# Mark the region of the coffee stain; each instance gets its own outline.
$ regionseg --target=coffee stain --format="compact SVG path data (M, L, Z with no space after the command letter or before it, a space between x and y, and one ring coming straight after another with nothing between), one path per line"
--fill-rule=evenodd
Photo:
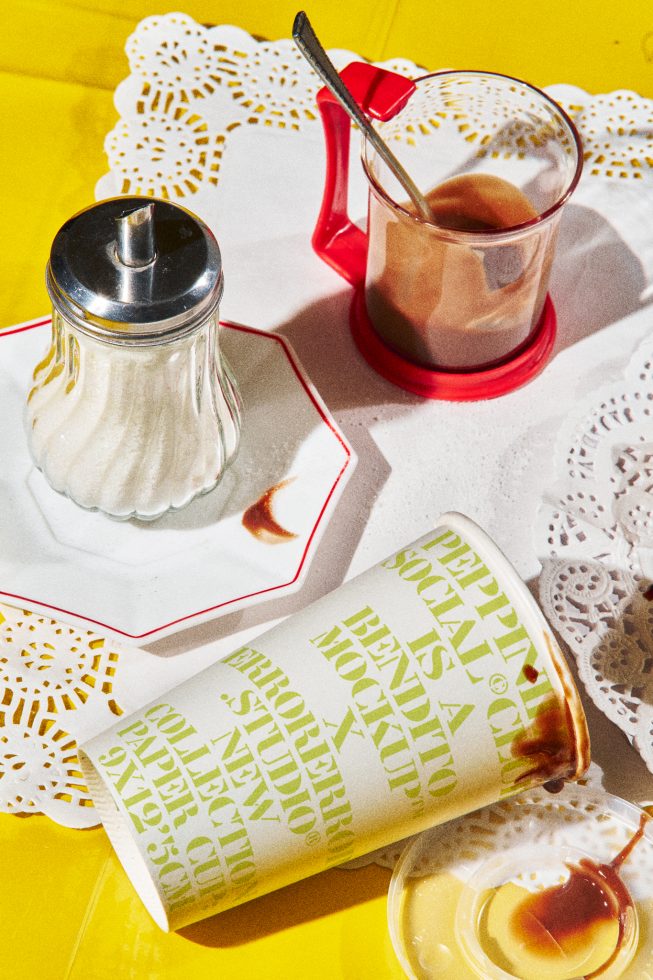
M545 630L543 637L548 650L551 664L555 670L561 687L564 700L564 711L570 744L570 768L568 772L552 774L551 779L562 778L576 780L585 773L590 763L590 739L585 714L578 691L570 675L560 649L551 635Z
M273 514L273 501L276 494L287 485L293 482L294 478L289 478L278 483L269 488L251 505L244 511L241 523L252 536L261 541L268 544L279 544L297 538L297 534L286 529L280 525Z
M561 704L556 697L552 696L540 708L532 723L513 740L511 748L513 757L527 759L533 765L518 777L518 782L533 779L542 783L557 785L559 780L563 780L575 772L575 753L573 743L566 704Z

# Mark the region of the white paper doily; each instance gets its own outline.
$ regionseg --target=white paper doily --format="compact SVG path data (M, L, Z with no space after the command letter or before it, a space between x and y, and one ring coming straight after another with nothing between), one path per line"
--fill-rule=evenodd
M43 616L0 604L0 813L43 813L62 825L76 828L89 827L100 823L78 765L77 746L119 719L197 672L215 658L205 653L170 659L157 658L137 648L123 647L93 632L69 626Z
M294 135L320 128L314 99L321 84L290 39L261 43L240 28L224 25L206 28L185 14L175 13L145 18L125 44L131 73L116 89L115 102L121 118L104 142L111 172L98 183L97 198L123 194L144 194L173 199L199 213L212 212L212 194L219 183L221 166L232 133L242 127L258 127ZM393 70L411 76L420 73L412 61L397 59L382 63ZM338 70L359 57L347 51L333 50L329 52Z
M595 391L567 417L559 433L555 457L558 466L557 483L546 492L539 511L536 531L538 553L544 557L539 596L546 616L573 650L582 682L596 705L623 730L653 773L653 527L653 338L647 338L636 351L621 381Z
M232 132L242 126L260 126L293 134L320 129L314 100L321 83L290 39L259 43L242 29L224 25L206 28L184 14L175 13L143 19L125 45L132 74L117 88L115 100L121 119L105 140L111 172L98 185L98 197L113 194L149 194L172 198L196 209L219 183L221 164ZM653 109L650 101L625 90L595 97L574 86L556 85L547 90L571 113L584 141L586 174L621 181L627 179L640 185L651 178ZM383 66L414 78L425 71L406 59L383 62ZM334 50L329 52L338 70L359 57L350 51ZM429 135L417 127L410 134L415 139Z

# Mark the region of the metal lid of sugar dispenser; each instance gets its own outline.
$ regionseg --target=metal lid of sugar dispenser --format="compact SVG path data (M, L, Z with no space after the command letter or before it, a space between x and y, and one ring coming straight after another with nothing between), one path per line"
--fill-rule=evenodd
M223 287L222 261L218 244L210 229L192 213L170 202L142 197L122 197L104 201L85 209L68 220L55 236L46 273L46 283L54 308L82 332L114 344L153 344L175 339L199 326L216 308L221 298Z

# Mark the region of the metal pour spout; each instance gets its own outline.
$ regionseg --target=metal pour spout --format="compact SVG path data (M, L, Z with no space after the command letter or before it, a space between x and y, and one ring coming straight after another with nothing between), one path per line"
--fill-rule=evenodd
M121 264L131 268L142 268L149 265L156 258L156 247L153 216L154 210L154 203L148 203L115 218L117 232L116 245L116 251L117 257Z

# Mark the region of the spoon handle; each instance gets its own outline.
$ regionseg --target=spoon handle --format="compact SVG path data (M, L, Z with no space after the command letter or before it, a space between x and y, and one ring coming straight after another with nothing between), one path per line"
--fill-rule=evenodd
M432 212L426 200L391 150L378 134L360 108L341 78L316 35L305 12L301 11L296 14L293 26L292 36L299 49L310 65L364 134L379 155L395 175L414 204L422 218L432 221Z

